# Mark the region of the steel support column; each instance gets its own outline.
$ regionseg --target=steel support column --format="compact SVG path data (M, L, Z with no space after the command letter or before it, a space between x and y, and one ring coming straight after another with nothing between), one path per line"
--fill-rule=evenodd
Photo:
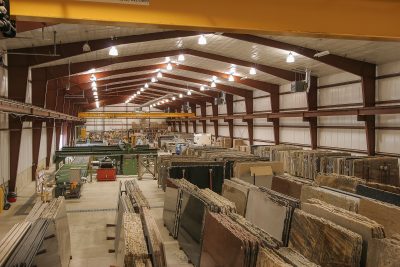
M231 94L226 94L226 104L227 114L228 116L232 116L233 114L233 95ZM229 135L229 136L231 139L230 147L232 147L233 143L234 133L234 126L233 119L227 119L224 121L228 123Z
M375 107L375 93L376 95L375 86L375 64L367 69L364 70L364 75L361 77L362 81L363 105L365 107ZM376 153L376 126L375 115L370 115L366 116L358 116L358 121L364 121L365 131L366 134L367 150L369 156L374 156Z
M60 121L56 121L55 124L55 131L56 137L55 142L56 140L55 147L55 151L59 150L60 142L62 142L61 137L62 133L63 123Z
M308 111L316 111L318 108L318 98L317 79L316 77L312 77L310 83L310 87L307 93L307 103ZM303 120L308 121L309 125L311 146L312 149L317 149L318 147L318 117L313 117L309 118L303 118Z
M204 103L201 103L200 106L201 113L201 117L204 118L207 116L206 108L207 108L205 101ZM203 133L206 133L207 131L207 127L206 122L207 124L206 120L201 120L202 125Z
M38 167L39 154L41 142L41 137L43 122L42 120L33 120L32 125L32 181L34 181L36 176L37 167Z
M195 116L197 115L196 112L196 104L192 103L190 103L191 111L191 112L195 114ZM195 119L192 123L193 127L193 133L197 133L197 122Z
M280 120L279 118L276 118L272 119L267 119L268 122L272 122L273 123L273 127L274 139L275 145L279 145L280 143ZM280 109L280 99L279 92L275 92L277 93L270 94L271 107L271 111L274 113L279 113Z
M253 145L254 143L254 120L252 119L246 119L245 122L247 122L248 134L249 145ZM250 96L245 98L245 104L246 114L248 115L253 114L253 97L252 95Z
M50 120L46 121L46 142L46 168L47 170L50 166L51 155L53 144L53 139L54 127L55 125L54 120Z
M9 117L10 142L9 156L10 154L10 172L9 189L10 191L14 191L16 190L16 186L18 171L19 155L21 139L22 131L22 123L20 119L21 118L17 118L10 116Z
M213 119L215 120L212 120L214 126L214 130L215 138L217 139L219 135L219 127L218 123L219 123L218 119ZM217 117L218 115L218 105L215 105L213 102L212 107L212 112L214 117Z

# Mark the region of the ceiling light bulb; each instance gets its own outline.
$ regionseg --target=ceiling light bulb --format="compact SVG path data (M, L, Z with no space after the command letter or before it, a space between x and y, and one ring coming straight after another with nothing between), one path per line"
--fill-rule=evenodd
M96 101L96 108L99 108L100 106L98 101Z
M125 100L125 104L128 104L129 103L128 99L126 102Z
M169 63L168 62L166 70L167 69L169 71L173 70L172 69L172 65L173 64Z
M214 88L216 87L216 83L214 81L211 83L211 87Z
M188 89L187 94L187 95L191 95L192 94L190 89L189 91Z
M157 78L162 78L163 76L161 71L157 73Z
M176 97L172 97L172 101L176 100Z
M142 93L139 91L138 90L137 95L140 95Z
M97 91L94 91L93 94L95 96L99 95L98 94Z
M232 65L230 69L230 74L235 74L236 70L236 66L234 65Z
M249 73L251 75L255 75L256 73L256 69L253 67L251 67Z
M168 64L171 60L170 59L170 58L171 57L166 57L165 59Z
M97 85L95 81L94 80L91 84L92 87L97 87Z
M143 87L139 89L141 90L139 91L144 92L145 89Z
M154 76L151 80L151 82L155 83L156 82L156 78Z
M97 91L97 87L92 87L92 91Z
M293 52L289 52L289 53L286 60L287 63L291 63L295 62L295 58L293 54L291 53Z
M207 40L205 36L204 35L200 35L198 40L198 44L201 45L206 45L207 44Z
M151 108L154 106L151 104L150 107Z
M231 73L231 76L230 74L228 80L231 82L235 81L234 77Z
M112 56L118 56L119 54L119 53L116 47L115 46L111 46L110 50L109 51L109 55Z
M145 85L145 88L149 88L149 86L147 82Z
M185 60L185 56L182 54L181 53L178 57L178 61L184 61Z
M169 99L164 100L168 103L169 101Z
M160 102L157 102L158 105L160 105Z
M181 94L179 94L179 98L183 98L183 95Z
M90 79L92 82L97 80L96 76L93 74L92 74L90 78Z
M217 81L218 77L217 79L217 76L212 76L212 79L213 81Z

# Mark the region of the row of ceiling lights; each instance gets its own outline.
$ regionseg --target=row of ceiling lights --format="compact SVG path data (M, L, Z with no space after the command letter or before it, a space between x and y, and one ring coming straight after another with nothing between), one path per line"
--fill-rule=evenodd
M94 74L95 70L91 70L92 74L91 78L92 82L92 87L93 95L96 101L96 107L99 108L98 96L96 82L96 78ZM236 81L234 75L236 72L236 65L231 65L229 74L228 81L232 82ZM109 55L114 57L120 55L116 46L111 46L109 50ZM203 34L198 37L198 45L207 45L207 38ZM295 62L295 58L292 52L289 53L286 59L286 63L291 63ZM165 67L170 72L173 68L170 57L166 57L167 66ZM211 88L215 88L218 80L217 76L213 76L210 85ZM142 90L143 93L144 89L143 86L140 91L131 96L125 103L129 102L138 95L139 95ZM249 71L249 75L256 75L257 71L255 67L251 67ZM181 62L185 60L185 56L181 53L178 57L178 62ZM157 72L156 78L162 78L163 76L161 70ZM206 86L202 85L201 84L200 89L202 91L206 90ZM151 80L152 83L157 82L157 80L154 76ZM187 94L191 96L191 90L188 90ZM146 82L145 87L148 88L148 84Z
M96 81L97 79L94 73L93 73L90 78L91 82L91 86L94 99L95 97L96 108L99 108L100 106L98 96L97 84ZM90 70L93 71L95 70Z

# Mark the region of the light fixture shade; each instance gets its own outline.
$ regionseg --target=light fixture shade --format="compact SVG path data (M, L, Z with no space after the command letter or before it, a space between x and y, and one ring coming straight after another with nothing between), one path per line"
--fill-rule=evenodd
M170 59L170 58L171 57L166 57L165 59L168 64L171 60Z
M189 91L188 89L187 94L187 95L191 95L192 94L190 89Z
M182 54L181 53L178 57L178 61L182 61L181 62L185 60L185 56Z
M93 94L95 96L99 95L98 94L97 91L94 91Z
M169 63L167 65L167 70L170 71L172 70L172 65L173 64Z
M290 52L287 57L286 60L287 63L291 63L295 62L295 58L293 54L291 53L293 52Z
M149 88L149 86L147 82L145 85L145 88Z
M119 54L119 53L116 47L115 46L111 46L110 50L109 51L109 55L112 56L118 56Z
M179 98L183 98L183 94L179 94Z
M200 35L198 40L198 44L201 45L206 45L207 44L207 40L205 36L204 35Z
M214 75L213 77L212 75L212 79L213 81L217 81L218 77Z
M82 48L83 52L90 52L91 50L91 48L88 42L86 42L83 46Z
M154 76L151 80L151 82L155 83L156 82L156 78Z
M161 71L157 73L157 78L162 78L163 76Z
M230 77L227 79L231 82L234 82L235 80L234 76L232 74L228 76Z
M96 101L96 108L99 108L100 106L98 101Z
M94 74L96 71L96 69L94 68L91 69L87 72L90 74Z
M139 89L141 90L139 91L144 92L145 89L143 87Z
M140 95L142 93L139 91L138 90L137 95Z
M168 103L169 101L169 99L164 100Z
M97 91L97 87L92 87L92 91L94 92Z
M92 74L90 78L90 79L92 82L97 80L96 76L93 74Z
M216 87L216 83L214 81L211 83L211 87L214 88Z
M251 67L249 73L251 75L256 75L256 69L253 67Z
M172 101L176 100L176 97L172 97Z
M201 84L200 90L203 91L205 90L205 87L202 85Z
M97 87L97 85L95 81L94 80L91 84L92 87Z

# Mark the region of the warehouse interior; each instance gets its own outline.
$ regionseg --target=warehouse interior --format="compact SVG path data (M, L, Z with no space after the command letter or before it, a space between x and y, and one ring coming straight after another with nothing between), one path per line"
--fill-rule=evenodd
M321 0L311 1L249 1L248 6L224 0L217 4L210 0L183 5L179 0L98 0L11 0L0 2L0 238L0 267L28 266L45 267L191 267L279 267L298 266L398 267L400 263L400 29L397 25L400 4L388 0L378 1L353 0L330 3Z

